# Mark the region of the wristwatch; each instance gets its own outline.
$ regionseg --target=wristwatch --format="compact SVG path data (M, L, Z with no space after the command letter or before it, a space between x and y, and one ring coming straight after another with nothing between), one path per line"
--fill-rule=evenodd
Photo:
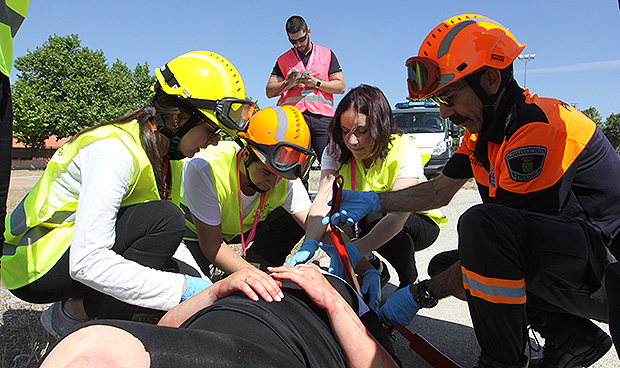
M319 88L321 85L321 80L317 79L315 86L317 88Z
M435 307L438 303L437 299L426 289L425 284L428 280L424 280L417 284L417 294L414 295L414 300L418 303L420 307L425 308L431 308Z

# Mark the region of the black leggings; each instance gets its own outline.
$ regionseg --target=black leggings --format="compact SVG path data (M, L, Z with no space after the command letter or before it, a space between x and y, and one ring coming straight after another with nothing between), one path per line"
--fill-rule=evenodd
M425 249L434 243L438 236L440 229L436 223L427 216L419 215L414 213L409 216L402 230L376 251L387 260L394 268L397 272L401 286L408 285L416 281L418 277L418 273L415 260L415 252ZM369 221L360 221L360 237L366 235L376 225L379 220Z
M116 240L112 249L125 258L136 262L142 265L156 269L199 276L198 272L189 266L171 259L181 241L185 227L183 214L177 206L167 201L152 201L121 208L118 213L116 224ZM69 274L69 248L53 268L42 277L30 284L11 291L14 295L23 300L33 303L47 303L65 300L69 298L83 298L87 315L92 318L131 319L138 308L101 293L71 278Z
M3 220L6 215L6 206L11 170L12 142L12 118L13 118L11 97L10 82L9 77L0 72L0 157L2 158L0 161L0 215ZM5 231L4 220L0 226L0 252L4 241L4 229Z

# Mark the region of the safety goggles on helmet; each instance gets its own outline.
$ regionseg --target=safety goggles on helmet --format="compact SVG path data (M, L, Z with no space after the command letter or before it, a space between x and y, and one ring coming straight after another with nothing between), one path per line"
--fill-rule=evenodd
M280 142L273 145L268 145L257 143L248 139L244 139L248 144L264 155L265 162L275 173L284 178L289 180L293 180L297 178L303 178L309 171L315 159L315 155L312 151L291 143L285 142Z
M429 58L416 56L408 59L405 64L408 72L408 77L407 79L409 91L411 97L417 96L419 98L425 97L436 89L439 84L440 78L440 72L438 64L433 60Z
M248 122L253 113L255 107L255 103L249 100L230 97L225 97L218 100L210 100L190 98L184 99L193 106L199 109L206 109L214 111L220 123L224 125L227 128L236 131L243 131L247 128Z

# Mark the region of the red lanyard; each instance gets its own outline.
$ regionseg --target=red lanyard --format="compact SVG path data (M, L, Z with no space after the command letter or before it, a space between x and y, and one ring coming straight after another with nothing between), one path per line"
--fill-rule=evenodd
M243 212L241 197L240 172L240 166L241 150L237 157L237 172L238 194L239 214L240 220L241 240L242 244L243 256L247 255L246 254L247 245L252 241L255 235L256 229L262 210L265 201L266 193L261 193L259 205L256 211L254 218L253 224L246 242L244 235Z
M355 191L356 173L356 160L355 158L351 158L351 190Z
M293 48L294 52L295 50L295 55L298 59L302 66L304 70L311 70L313 62L315 47L315 45L313 45L310 57L309 57L307 65L304 65L303 61L301 57L301 56L296 48Z
M352 157L351 160L351 188L354 192L355 190L356 176L356 159ZM359 226L357 221L354 226L354 228L356 235L356 237L359 231Z
M420 335L416 333L414 334L405 327L395 326L395 327L410 343L410 347L434 367L447 367L460 368L460 366L438 350ZM352 157L351 168L351 184L352 190L355 190L356 168L356 160ZM335 193L336 189L334 189L333 202L337 200ZM358 223L355 223L356 234L358 230ZM349 276L350 268L348 271L345 266L345 271L347 271L347 276ZM392 336L392 331L388 331L388 335ZM337 249L340 255L341 250ZM345 250L346 255L346 248L343 247Z

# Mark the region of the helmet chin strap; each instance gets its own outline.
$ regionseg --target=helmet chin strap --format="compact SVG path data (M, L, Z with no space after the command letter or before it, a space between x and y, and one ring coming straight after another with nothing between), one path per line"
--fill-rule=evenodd
M512 64L508 67L500 70L501 78L500 85L496 93L489 95L483 88L480 83L481 76L487 68L472 74L464 79L472 89L483 104L483 125L479 136L482 137L493 120L495 113L495 105L499 96L509 83L512 78L512 73L513 69Z
M500 95L509 83L512 78L512 63L510 66L504 69L500 70L501 76L501 80L500 85L496 93L489 95L480 84L480 79L486 68L465 78L465 80L483 104L483 120L481 130L478 135L479 139L478 142L482 142L487 132L495 117L495 105ZM474 155L483 166L488 170L490 165L488 161L486 144L476 144Z
M494 115L494 110L495 104L499 95L501 91L501 86L495 94L489 95L480 84L480 80L482 73L476 73L469 76L465 78L465 79L468 84L483 104L483 123L482 130L479 135L482 136L484 132L493 119Z
M265 193L269 190L263 190L258 187L251 179L249 171L249 165L254 161L248 158L247 160L244 160L244 165L246 172L246 176L248 183L249 187L251 188L259 193Z
M160 114L156 114L155 118L157 122L157 128L158 132L162 134L168 138L170 142L168 150L168 155L169 159L174 160L179 160L187 157L181 153L178 149L178 145L183 136L191 129L196 126L200 119L196 114L192 114L188 121L183 124L175 133L171 130L165 125L163 120Z

